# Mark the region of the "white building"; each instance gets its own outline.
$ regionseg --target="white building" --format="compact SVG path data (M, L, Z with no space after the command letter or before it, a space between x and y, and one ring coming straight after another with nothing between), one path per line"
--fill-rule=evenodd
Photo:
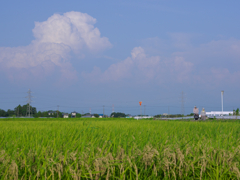
M233 111L212 111L210 112L206 112L206 114L208 117L211 116L229 116L229 114L233 115Z
M63 118L69 118L68 113L64 113L63 116Z
M153 118L153 116L135 116L134 119L138 119L136 120L141 119L146 119Z
M50 116L55 114L56 113L58 112L50 110L49 112L48 110L48 115Z
M71 113L71 117L74 118L76 118L77 112L75 111Z

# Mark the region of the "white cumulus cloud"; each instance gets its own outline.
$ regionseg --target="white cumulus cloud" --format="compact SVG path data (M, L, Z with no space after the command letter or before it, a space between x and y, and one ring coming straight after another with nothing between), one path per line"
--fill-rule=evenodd
M94 67L93 71L90 73L83 72L82 75L87 79L92 81L101 82L109 82L130 79L134 81L143 82L148 82L152 80L156 81L156 83L160 83L165 82L170 80L180 82L188 81L191 71L192 73L193 64L184 60L184 58L177 56L171 59L162 58L159 56L148 56L142 47L135 47L131 52L131 57L129 57L124 60L110 66L106 71L102 72L100 68Z
M58 14L55 14L43 22L35 22L35 26L33 32L35 39L28 46L16 47L0 47L0 66L1 70L8 72L9 69L13 69L21 74L16 74L16 76L21 76L22 70L26 71L30 70L30 75L42 75L51 73L56 67L61 72L63 77L68 78L76 78L76 71L72 67L70 61L70 52L78 53L83 55L85 51L92 52L96 52L101 51L112 46L107 37L102 37L98 28L94 27L96 19L85 13L77 12L67 12L62 15Z

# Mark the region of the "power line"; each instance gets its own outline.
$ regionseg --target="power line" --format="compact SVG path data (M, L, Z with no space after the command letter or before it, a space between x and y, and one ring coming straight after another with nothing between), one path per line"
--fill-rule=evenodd
M103 118L104 116L104 104L103 106Z
M59 115L59 105L57 105L57 118Z
M36 109L43 109L57 107L55 106L49 106L47 107L41 107Z

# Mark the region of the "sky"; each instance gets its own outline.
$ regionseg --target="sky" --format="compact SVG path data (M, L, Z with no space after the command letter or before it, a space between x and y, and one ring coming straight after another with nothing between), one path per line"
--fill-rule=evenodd
M39 111L56 110L58 105L60 111L67 112L76 111L82 113L88 113L91 108L91 113L104 113L109 115L112 111L125 113L135 115L140 113L150 115L166 113L175 114L190 114L195 105L208 111L221 111L221 91L224 90L224 110L230 111L240 107L239 81L240 75L240 46L239 1L205 0L201 1L143 0L127 0L103 1L91 0L87 1L79 0L64 1L60 0L23 1L9 0L0 3L0 87L0 109L13 109L19 104L27 104L27 91L31 89L33 98L32 105ZM142 100L142 108L138 105Z

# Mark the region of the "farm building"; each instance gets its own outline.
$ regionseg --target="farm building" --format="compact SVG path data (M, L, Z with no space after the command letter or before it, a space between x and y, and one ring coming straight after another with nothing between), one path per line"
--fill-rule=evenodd
M82 118L92 118L93 115L89 114L82 116Z
M68 118L68 116L69 118L68 113L64 113L63 116L63 118Z
M72 119L73 118L76 118L77 112L75 111L74 110L71 114Z
M55 114L56 113L58 112L50 110L49 112L48 110L48 115L50 116Z
M212 111L210 112L206 112L206 114L208 117L211 116L229 116L230 114L233 115L233 111Z

